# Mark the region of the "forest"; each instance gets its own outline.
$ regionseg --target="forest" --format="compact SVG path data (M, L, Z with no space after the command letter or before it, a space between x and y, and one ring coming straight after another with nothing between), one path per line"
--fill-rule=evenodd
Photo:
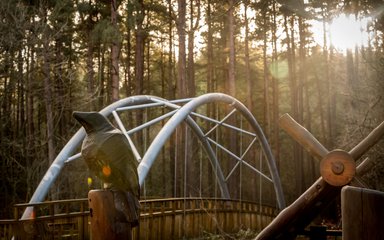
M237 98L249 108L261 125L270 144L279 169L287 202L291 202L319 177L318 164L278 126L278 119L283 113L288 113L311 132L328 149L351 149L384 119L384 38L384 2L380 0L146 0L15 0L0 2L0 187L0 218L11 217L13 204L27 202L57 154L80 127L71 116L73 111L98 111L114 101L136 95L152 95L171 100L197 96L211 92L222 92ZM81 160L67 167L67 178L57 181L48 199L85 198L88 188L85 167ZM382 141L367 154L374 160L376 167L363 178L372 189L384 190L384 146ZM171 195L176 189L152 190L152 196ZM133 116L131 122L144 120ZM172 170L163 173L172 176Z

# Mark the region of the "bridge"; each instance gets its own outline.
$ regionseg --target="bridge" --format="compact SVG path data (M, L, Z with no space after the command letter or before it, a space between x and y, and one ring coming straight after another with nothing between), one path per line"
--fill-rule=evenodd
M379 126L365 139L349 152L341 151L328 151L308 132L287 116L283 116L281 126L315 157L321 159L321 177L300 197L290 206L286 208L280 180L272 152L260 126L249 110L235 98L221 93L210 93L195 98L170 101L152 96L133 96L114 103L99 112L104 115L111 118L125 135L138 162L139 181L142 191L142 210L140 218L140 239L173 239L201 237L205 234L227 234L249 229L259 232L258 239L292 239L310 223L326 204L340 194L341 187L355 179L353 175L366 171L369 159L364 161L357 168L353 160L357 160L384 135L384 122ZM44 201L54 183L67 166L82 158L78 152L85 133L81 128L69 141L50 166L34 193L29 203L15 205L14 219L0 221L0 240L28 236L52 239L90 239L88 199ZM172 168L165 171L164 162L171 162ZM134 127L130 121L133 116L139 116ZM165 154L165 148L176 151L170 154ZM190 151L198 146L198 150Z
M236 233L242 230L252 229L254 231L260 231L268 225L277 214L276 208L272 206L264 206L253 202L232 200L228 199L198 198L172 198L168 199L141 200L142 210L140 220L140 239L172 239L195 238L202 237L207 234L212 234L223 235L231 233ZM16 204L14 208L14 219L6 220L0 220L0 239L12 239L16 232L16 239L27 239L32 236L36 239L90 239L90 213L88 207L88 199L78 199L74 200L64 200L52 201L41 203ZM28 207L33 207L35 212L33 218L20 220L22 212ZM133 234L137 235L137 228Z
M262 230L285 205L281 183L272 152L259 124L250 111L237 99L221 93L210 93L195 98L174 100L169 101L158 97L145 95L126 98L116 102L101 110L100 113L110 118L125 135L138 162L139 181L142 191L142 208L140 231L140 237L148 239L154 238L150 234L174 238L195 237L205 233L232 233L242 229ZM33 234L48 232L65 236L57 228L71 231L87 239L89 213L85 199L79 200L61 200L44 202L54 183L73 162L82 161L79 151L85 132L81 127L63 148L51 165L32 196L29 203L16 205L14 219L7 222L1 221L3 228L9 228L1 232L22 231L19 223L33 222ZM173 170L164 171L157 162L164 161L172 162ZM165 148L170 148L170 144L174 144L174 154L164 154ZM155 183L154 178L163 180L160 185ZM80 204L77 209L70 210L73 204ZM169 189L166 194L161 193L160 188ZM189 171L195 164L194 177ZM191 146L198 146L197 150L191 151ZM160 193L164 197L154 200ZM200 173L204 172L211 176L206 176ZM132 122L136 117L141 119ZM41 207L46 210L37 211ZM154 191L157 196L151 196Z

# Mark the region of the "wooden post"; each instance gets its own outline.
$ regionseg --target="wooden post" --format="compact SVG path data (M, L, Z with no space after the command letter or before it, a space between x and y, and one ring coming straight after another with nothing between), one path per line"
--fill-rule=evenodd
M303 229L336 197L340 194L341 189L340 185L333 186L328 183L321 177L311 186L295 201L281 212L256 238L256 240L285 239L283 240L295 239L299 231ZM330 153L318 140L303 127L296 122L286 113L279 120L280 125L285 130L308 151L315 157L323 159ZM358 159L384 136L384 121L378 127L373 130L370 134L348 153L354 160ZM358 166L356 170L357 176L362 169L367 170L366 166L371 164L364 164ZM338 175L337 167L333 170L336 170L335 176Z
M343 239L350 240L374 240L383 239L384 217L384 209L382 206L384 202L384 192L381 192L373 190L347 186L342 189L341 199L342 209L342 219Z
M91 190L88 194L88 198L90 211L91 227L91 240L101 240L108 239L112 240L125 239L132 240L132 229L130 223L123 219L120 212L116 210L115 205L115 192L111 190Z

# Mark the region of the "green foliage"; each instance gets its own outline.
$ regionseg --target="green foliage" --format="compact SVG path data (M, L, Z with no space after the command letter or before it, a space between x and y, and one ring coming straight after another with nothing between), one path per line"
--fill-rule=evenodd
M92 41L99 44L110 44L114 42L115 41L121 41L121 35L119 30L114 27L111 23L109 19L103 19L98 22L95 26L92 32Z

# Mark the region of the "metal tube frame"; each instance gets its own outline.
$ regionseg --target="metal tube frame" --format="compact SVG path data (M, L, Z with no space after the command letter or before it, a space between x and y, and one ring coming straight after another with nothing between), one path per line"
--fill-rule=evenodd
M285 202L280 180L273 155L266 139L259 124L247 108L240 102L234 98L228 95L220 93L210 93L194 98L169 101L158 97L147 95L134 96L122 99L108 106L99 112L105 116L117 115L116 111L121 111L141 108L145 108L157 106L165 106L172 109L176 109L173 115L162 128L154 139L142 158L138 166L139 182L141 187L154 161L167 140L176 128L181 122L185 121L194 132L201 142L214 169L217 169L216 175L223 198L230 198L229 192L219 163L206 135L202 131L198 124L189 115L203 116L193 112L196 108L204 104L216 102L221 102L229 104L243 115L252 127L266 157L269 169L274 186L278 207L282 210L285 206ZM31 198L29 203L35 203L42 202L45 198L50 188L67 162L80 158L80 153L75 154L85 136L85 131L81 127L68 142L57 156L43 177ZM126 135L132 134L132 133L162 120L166 117L158 117L143 125L129 131L124 130ZM32 210L27 208L23 214L22 219L28 218ZM224 123L211 119L219 125ZM175 103L186 103L181 107ZM227 124L224 124L235 129L242 130ZM140 156L138 153L134 155L140 160ZM167 113L167 117L173 114Z

